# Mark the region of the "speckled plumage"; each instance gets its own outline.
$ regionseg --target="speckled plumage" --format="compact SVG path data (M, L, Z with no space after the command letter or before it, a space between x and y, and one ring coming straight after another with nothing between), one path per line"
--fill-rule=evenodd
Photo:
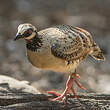
M48 69L57 71L70 73L74 71L78 65L85 57L89 55L89 54L93 56L94 50L95 50L94 47L96 47L96 51L95 56L96 59L104 59L103 54L102 54L100 49L92 39L92 37L90 33L78 27L74 27L67 25L60 25L56 26L42 30L38 32L36 30L34 26L33 25L33 31L34 29L36 34L31 40L31 42L30 42L26 40L27 54L28 60L35 66L39 68ZM23 33L26 27L32 28L32 25L30 24L26 24L24 25L20 25L18 29L18 32L20 32L20 27L22 31L23 28L24 30L20 33ZM101 54L100 58L97 58L96 55L97 57L99 52Z

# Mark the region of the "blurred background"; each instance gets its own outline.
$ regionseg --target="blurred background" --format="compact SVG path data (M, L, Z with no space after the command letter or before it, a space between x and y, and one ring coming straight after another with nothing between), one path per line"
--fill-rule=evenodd
M110 0L1 0L0 3L0 74L5 75L7 75L15 78L19 80L26 80L30 82L30 84L42 92L44 92L47 90L56 89L57 91L61 91L64 89L66 81L69 75L61 73L56 73L52 71L47 71L38 69L32 66L27 60L25 52L26 52L25 47L24 41L20 40L16 42L13 41L13 39L16 34L18 25L22 23L31 23L36 26L38 30L44 29L51 26L59 24L68 24L74 26L78 26L83 28L89 31L92 35L94 40L98 43L104 54L106 58L105 62L100 61L96 61L92 58L90 57L86 58L86 60L81 63L77 69L77 73L79 73L81 77L80 82L87 88L86 92L109 93L110 93ZM76 87L77 91L81 91L81 90L77 88Z

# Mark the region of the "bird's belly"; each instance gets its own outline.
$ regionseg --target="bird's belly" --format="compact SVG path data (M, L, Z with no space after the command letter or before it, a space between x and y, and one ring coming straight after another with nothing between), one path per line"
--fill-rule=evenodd
M28 59L31 63L33 65L38 68L50 70L53 70L59 72L68 72L68 67L66 65L64 60L54 57L51 53L48 52L42 53L33 52L29 50L27 50L27 55Z

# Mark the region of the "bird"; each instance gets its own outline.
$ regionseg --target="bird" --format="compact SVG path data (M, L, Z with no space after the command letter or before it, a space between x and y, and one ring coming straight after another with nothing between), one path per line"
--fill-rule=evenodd
M49 94L54 95L57 97L50 99L53 101L63 100L71 90L75 98L77 98L73 83L76 83L77 86L82 89L85 90L86 88L81 85L78 80L80 77L80 75L76 73L76 69L80 62L84 60L88 55L92 56L95 60L100 60L104 61L105 59L104 55L101 50L99 46L97 45L93 39L91 34L89 32L82 28L78 27L72 27L74 26L64 24L58 25L51 27L38 31L36 27L33 25L29 23L19 24L18 29L16 35L14 39L15 41L20 39L24 39L25 40L26 50L27 57L30 63L34 66L38 68L48 70L52 70L58 72L64 72L68 74L69 75L64 92L61 94L57 93L53 91L48 91Z

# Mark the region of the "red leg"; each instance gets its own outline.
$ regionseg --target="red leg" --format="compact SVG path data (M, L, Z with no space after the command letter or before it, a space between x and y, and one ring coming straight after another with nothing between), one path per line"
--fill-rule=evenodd
M69 90L71 87L73 80L71 77L70 75L66 84L66 89L64 91L61 95L56 93L57 92L54 92L48 91L49 94L52 94L58 96L58 97L50 100L54 101L63 99L64 95L65 97L66 95L69 91Z
M74 73L70 75L66 84L66 87L64 91L61 95L57 93L52 91L48 91L49 94L52 94L58 97L55 98L50 100L54 101L61 100L66 96L69 91L70 88L75 98L77 98L77 95L76 94L73 86L72 83L75 82L78 86L79 87L84 90L86 89L82 86L81 85L76 79L76 78L80 78L81 77L77 74Z
M73 86L71 86L71 90L74 96L74 98L77 98L77 96Z
M86 90L86 88L84 88L76 79L74 80L75 82L78 86L80 88L84 90Z

